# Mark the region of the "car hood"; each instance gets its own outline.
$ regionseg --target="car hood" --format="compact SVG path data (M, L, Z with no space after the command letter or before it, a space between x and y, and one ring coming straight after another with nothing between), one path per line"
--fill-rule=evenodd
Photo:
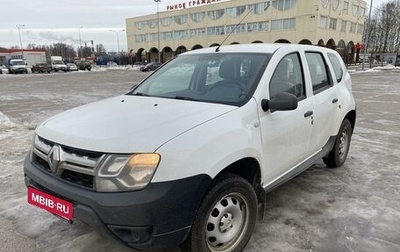
M153 152L162 145L173 138L205 122L237 108L233 106L162 98L134 96L125 95L89 104L64 112L49 119L43 123L37 128L36 132L40 137L59 144L81 149L101 152L114 153Z

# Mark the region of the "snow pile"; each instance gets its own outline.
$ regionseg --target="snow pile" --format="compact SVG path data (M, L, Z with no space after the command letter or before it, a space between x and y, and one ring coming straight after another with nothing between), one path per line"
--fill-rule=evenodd
M397 67L391 64L389 64L385 66L375 67L373 68L376 70L400 70L400 67Z
M16 126L15 124L11 122L9 118L1 112L0 113L0 130L10 128L15 128Z

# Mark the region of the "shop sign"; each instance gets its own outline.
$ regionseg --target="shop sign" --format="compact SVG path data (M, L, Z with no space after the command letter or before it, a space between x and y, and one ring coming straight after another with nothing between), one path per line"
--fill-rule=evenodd
M194 0L190 1L181 3L173 4L169 5L166 7L167 11L177 10L182 9L204 5L210 4L223 1L224 0Z

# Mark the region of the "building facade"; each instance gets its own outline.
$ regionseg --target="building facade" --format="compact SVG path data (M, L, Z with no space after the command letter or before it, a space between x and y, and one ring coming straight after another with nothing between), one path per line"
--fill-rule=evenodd
M167 10L160 11L150 15L130 18L126 19L127 42L132 54L137 61L159 61L164 62L178 54L190 50L221 45L251 43L290 43L309 44L323 46L338 50L346 60L351 62L355 60L361 48L365 14L367 6L365 1L361 0L235 0L228 1L214 0L194 0L187 2L167 6ZM156 0L154 4L158 4Z

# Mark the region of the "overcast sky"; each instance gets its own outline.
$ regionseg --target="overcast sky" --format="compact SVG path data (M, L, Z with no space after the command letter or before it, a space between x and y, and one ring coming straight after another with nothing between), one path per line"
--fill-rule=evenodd
M79 46L79 30L82 41L87 41L94 40L95 44L104 44L106 51L117 51L118 46L117 37L118 36L120 50L128 51L125 32L118 32L125 29L125 19L127 18L156 13L157 6L154 0L35 0L0 0L0 47L20 46L17 25L25 25L21 30L22 45L25 47L29 44L46 45L61 42L77 47ZM187 2L190 0L161 0L159 7L160 11L165 10L167 5L177 3ZM373 6L376 7L390 0L373 0ZM368 5L371 0L367 0Z

